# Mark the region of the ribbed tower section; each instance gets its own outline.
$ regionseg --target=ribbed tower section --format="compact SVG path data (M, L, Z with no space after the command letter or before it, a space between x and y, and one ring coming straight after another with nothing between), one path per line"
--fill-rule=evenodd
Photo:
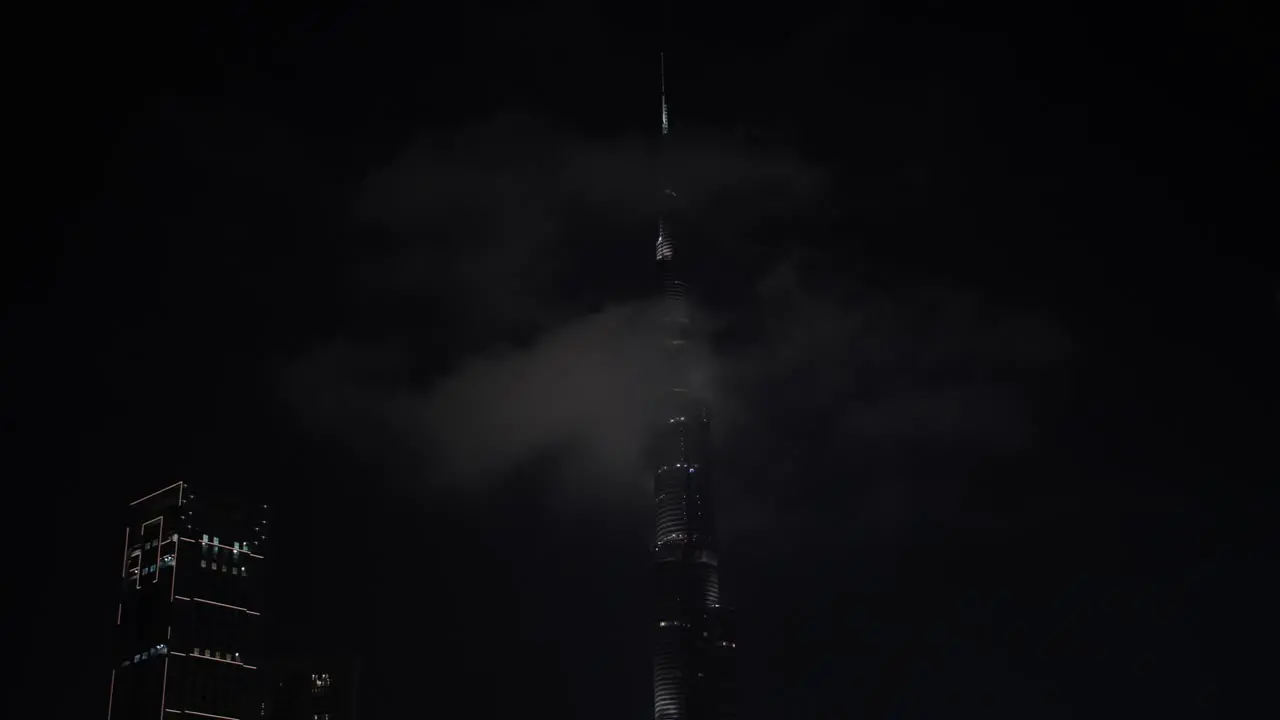
M665 178L655 253L662 301L667 372L662 415L655 430L655 470L654 481L655 531L654 545L656 617L653 642L654 720L697 720L734 717L731 700L734 641L731 612L721 602L711 499L713 475L710 460L710 408L694 381L688 349L696 339L692 329L681 244L672 226L674 193ZM663 145L669 132L665 84L665 58L662 58Z

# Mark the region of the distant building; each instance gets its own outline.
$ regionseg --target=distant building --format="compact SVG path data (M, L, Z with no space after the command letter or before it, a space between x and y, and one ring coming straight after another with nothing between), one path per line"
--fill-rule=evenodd
M265 577L269 535L268 506L225 497L181 481L130 503L127 507L107 720L161 720L177 716L245 720L265 715L264 620Z
M281 664L274 673L270 704L270 720L353 720L358 717L358 704L360 677L360 662L349 658L320 657L289 661Z

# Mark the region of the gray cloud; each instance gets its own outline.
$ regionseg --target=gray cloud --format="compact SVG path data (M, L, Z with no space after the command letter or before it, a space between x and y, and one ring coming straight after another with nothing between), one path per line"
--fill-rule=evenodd
M566 322L523 346L497 348L462 359L449 371L420 388L397 380L409 357L336 343L313 354L291 371L292 394L306 416L337 428L366 452L390 453L401 461L410 480L439 488L485 489L508 472L548 457L560 461L566 491L590 496L595 502L633 496L644 489L642 456L646 425L656 415L663 347L654 308L649 302L613 306ZM695 359L709 390L712 382L709 357Z
M368 291L427 288L464 323L528 330L518 345L485 344L424 383L409 379L420 352L395 341L378 350L337 340L299 361L290 374L290 388L301 414L373 453L390 454L409 481L430 488L485 488L506 473L549 457L560 460L566 493L590 501L640 497L647 486L640 457L645 419L651 416L660 347L646 303L612 305L594 313L551 311L556 269L582 251L563 239L581 212L616 215L639 224L653 219L645 197L653 177L647 150L637 141L583 141L520 123L497 122L444 143L422 143L368 184L359 210L405 239L392 257L364 266L360 280ZM928 284L843 285L823 280L812 268L824 259L794 255L780 261L759 279L748 312L704 318L707 325L748 327L745 340L712 350L701 362L717 408L716 439L724 459L726 531L749 535L762 519L802 528L817 515L811 498L873 501L880 523L891 505L902 519L947 497L946 479L918 480L893 455L941 453L953 458L1013 452L1027 440L1026 378L1059 366L1070 351L1068 339L1048 321L952 288ZM775 206L738 202L739 228L748 228L758 214L801 202L824 189L821 172L781 153L759 153L708 137L677 149L674 161L701 198L771 198Z
M412 419L427 431L432 459L454 472L473 477L502 472L545 452L566 451L581 459L607 483L623 481L639 469L645 423L653 417L660 375L662 345L648 305L613 307L578 319L545 334L529 347L491 353L470 359L431 386Z

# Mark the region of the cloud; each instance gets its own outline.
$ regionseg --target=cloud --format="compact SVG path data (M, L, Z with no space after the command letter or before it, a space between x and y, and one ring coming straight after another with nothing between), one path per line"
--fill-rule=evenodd
M652 143L636 137L588 138L557 130L528 115L504 115L449 136L421 138L363 185L355 211L383 241L361 258L353 275L355 292L377 308L408 302L434 323L429 329L411 322L388 328L383 317L368 323L383 328L383 336L371 338L364 327L318 346L290 370L287 387L302 417L346 437L369 453L394 456L411 474L435 487L487 487L496 477L547 456L560 456L566 476L591 476L598 487L644 480L635 478L661 350L650 304L631 291L591 313L567 295L566 287L598 275L595 297L607 298L626 281L599 268L650 265L660 183ZM737 202L753 212L735 210L718 225L728 229L750 223L755 214L812 198L823 183L823 174L780 151L747 148L692 129L680 143L666 148L665 161L683 196L697 197L708 207ZM417 365L440 364L425 383L414 379Z
M469 359L433 384L410 419L424 428L432 460L454 472L471 477L501 473L547 452L568 452L583 459L607 483L634 475L640 464L646 425L654 416L661 377L663 348L652 306L642 304L614 307L576 319L545 334L528 347L493 352Z
M564 489L597 502L633 497L647 489L643 461L648 428L658 412L665 349L655 303L639 302L611 306L557 326L526 345L501 347L457 360L453 367L422 387L396 380L409 357L336 343L311 355L291 371L291 393L304 415L336 430L366 452L395 456L409 480L445 489L485 491L506 474L547 459L557 462ZM710 358L694 353L693 359L708 393L712 383Z
M643 300L610 304L592 313L567 302L560 282L567 270L602 267L600 238L578 238L578 226L596 217L641 228L655 216L649 189L656 186L649 148L633 138L587 140L509 118L469 130L456 137L419 143L367 184L358 206L362 215L398 238L394 251L360 267L358 285L366 294L419 294L444 325L394 327L375 345L334 338L297 362L288 381L300 414L391 463L408 481L429 490L485 491L505 476L537 462L556 462L561 491L586 503L643 497L648 481L641 461L645 424L652 415L662 350L651 305ZM1025 383L1061 365L1070 353L1070 340L1048 320L939 282L832 275L818 242L800 246L763 269L747 302L703 309L702 327L728 328L739 339L711 346L699 363L714 400L727 532L751 533L763 522L791 524L802 534L827 508L814 507L814 498L859 503L882 524L891 505L898 524L955 493L956 476L973 458L1017 452L1031 435ZM827 191L823 173L781 152L757 152L705 134L673 149L672 163L693 195L726 213L725 236L748 251L775 239L754 237L750 228L763 215L796 209ZM940 474L912 467L925 457L942 458ZM415 368L432 365L425 378Z

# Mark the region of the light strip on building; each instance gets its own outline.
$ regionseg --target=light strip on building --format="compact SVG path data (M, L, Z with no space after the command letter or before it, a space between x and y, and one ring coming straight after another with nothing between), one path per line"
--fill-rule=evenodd
M208 600L200 598L191 598L180 596L175 596L179 599L200 602L220 606L245 612L251 615L260 615L261 613L249 610L246 608Z
M161 567L162 561L160 544L157 544L157 561L156 566L158 572L154 573L155 577L153 581L153 584L157 583L159 579L159 570ZM159 537L163 539L164 535L163 514L160 518L160 528Z
M130 527L126 526L126 531L124 549L124 559L122 563L122 580L126 577L128 557L129 557L129 545Z
M179 487L183 484L181 481L167 487L152 493L131 503L130 502L130 507L155 496L163 493L175 487Z
M229 716L225 716L189 710L183 710L182 713L205 717L214 718L221 720L239 720L241 719Z
M176 562L180 546L175 542L173 565L171 567L171 603L175 597L176 577Z
M163 529L163 515L162 515L145 522L144 522L141 528L141 531L145 538L145 530L149 525L158 521L161 523L161 529ZM143 564L140 556L139 571L135 583L135 589L140 589ZM141 554L139 550L139 557Z
M205 656L203 655L193 654L189 657L195 657L204 660L219 662L241 666L250 669L257 669L256 666L247 665L241 662L227 660L219 658Z
M112 671L109 693L108 712L108 720L110 720L112 713L112 708L114 693L114 681L116 673L115 668Z
M229 550L238 553L244 553L256 558L265 559L263 556L250 552L210 541L198 541L190 538L182 537L180 539L185 541L194 543L198 542L204 545L210 545Z
M164 673L162 681L162 691L161 708L163 708L167 691L167 677L169 661L167 655L165 659ZM164 717L163 712L159 715L162 719Z
M121 622L122 610L122 603L118 603L117 620L117 626L119 626Z

